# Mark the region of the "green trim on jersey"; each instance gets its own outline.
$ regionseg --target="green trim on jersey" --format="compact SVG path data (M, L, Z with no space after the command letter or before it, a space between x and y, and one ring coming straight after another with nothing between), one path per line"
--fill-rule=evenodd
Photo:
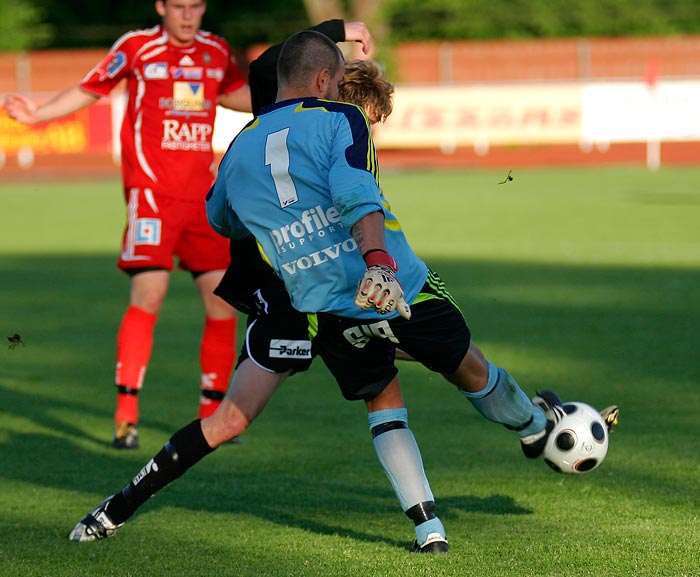
M434 298L438 298L449 301L461 314L461 310L457 303L448 290L444 282L439 276L439 275L431 270L429 270L427 279L426 280L426 285L435 292L433 293L429 293L421 292L414 301L414 303L421 302Z
M312 340L317 336L318 332L318 318L316 313L307 313L308 328L309 338Z

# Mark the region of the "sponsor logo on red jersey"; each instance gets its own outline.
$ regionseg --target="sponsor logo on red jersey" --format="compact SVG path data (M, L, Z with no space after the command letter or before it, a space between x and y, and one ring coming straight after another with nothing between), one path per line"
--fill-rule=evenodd
M107 64L105 72L107 77L112 78L116 76L119 72L119 71L123 69L127 62L127 59L125 53L121 51L119 51L114 54L112 58Z
M205 109L204 87L203 83L177 81L173 83L173 110L196 111L201 111Z
M168 66L166 62L156 62L147 64L144 68L144 77L151 80L164 79L168 79Z
M220 68L211 68L213 69L208 69L206 70L206 74L207 78L211 78L216 80L219 82L223 81L224 76L224 70Z
M202 79L203 75L203 67L171 67L171 74L173 79L196 80Z
M171 120L163 120L163 133L161 143L161 149L168 150L211 151L211 136L214 128L209 124L193 122L183 122L173 119Z

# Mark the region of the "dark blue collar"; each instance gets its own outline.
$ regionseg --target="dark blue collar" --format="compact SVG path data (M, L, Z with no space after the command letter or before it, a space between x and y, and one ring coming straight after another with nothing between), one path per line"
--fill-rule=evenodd
M268 113L280 108L286 107L297 103L304 102L308 102L312 103L312 107L317 106L320 99L313 97L300 97L302 98L297 98L280 101L268 106L262 106L260 110L260 115Z

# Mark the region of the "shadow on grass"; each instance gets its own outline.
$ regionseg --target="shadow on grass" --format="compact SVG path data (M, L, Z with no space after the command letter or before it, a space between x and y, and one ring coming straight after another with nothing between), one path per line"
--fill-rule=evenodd
M663 420L658 414L658 387L673 395L674 409L687 418L695 409L682 401L700 376L695 356L700 336L700 272L691 269L544 265L540 264L435 261L430 264L441 274L468 319L477 343L507 355L522 354L538 360L526 372L530 379L537 377L538 361L546 374L547 359L570 364L576 372L584 368L589 374L572 374L567 394L585 385L587 395L597 398L615 395L615 401L655 420L651 433L665 438L672 452L675 420ZM8 335L20 332L27 346L19 350L0 350L0 414L20 421L19 425L0 424L3 464L0 478L74 491L111 493L120 488L144 465L145 454L106 454L106 435L96 433L89 421L111 431L114 392L112 386L114 337L127 298L128 282L115 268L113 257L73 256L48 258L3 258L0 264L0 329ZM329 511L357 515L397 514L396 499L386 486L306 475L303 470L287 476L262 465L257 473L254 454L246 456L235 476L234 500L229 478L223 486L212 482L212 477L225 475L220 466L195 468L181 483L175 483L154 506L161 506L173 499L177 506L220 512L247 513L273 522L366 541L383 541L403 549L406 544L322 521ZM164 439L190 420L196 391L190 382L197 374L196 359L201 328L201 310L188 275L176 274L156 332L156 347L145 390L153 390L150 410L142 413L142 425L161 431ZM524 516L532 512L504 494L482 497L446 495L439 500L446 517L459 512ZM319 441L297 451L315 467L324 468L324 451L332 450L335 429L329 426L306 431ZM669 479L661 482L650 473L636 472L635 485L652 497L687 490L686 485ZM318 387L330 388L329 383L310 380L306 394L311 404L319 394ZM538 386L556 388L562 375L558 372L538 380ZM434 432L449 439L458 437L457 425L453 430ZM283 419L299 419L297 411L280 411ZM274 460L274 448L255 448ZM88 441L92 449L79 447L74 440Z
M0 261L0 334L20 334L25 345L12 350L0 348L0 410L12 411L41 425L50 422L55 429L72 435L75 431L73 422L61 424L56 418L46 416L47 408L60 408L112 420L115 399L114 370L117 329L128 302L129 280L116 267L112 256L74 256L69 257L41 258L3 257ZM172 276L171 288L155 331L155 346L141 399L142 406L159 408L142 413L142 421L167 435L186 417L179 417L177 406L183 406L182 415L196 417L200 375L198 360L203 318L201 305L189 273L178 271ZM103 446L111 441L111 423L101 437Z
M354 522L342 523L344 516L356 518L403 518L393 493L386 483L378 486L372 479L362 483L362 478L347 480L308 477L303 470L287 475L258 470L247 457L232 479L215 462L211 468L204 464L189 471L182 480L171 485L145 504L128 523L139 522L139 517L156 509L175 506L182 509L255 516L268 522L325 535L335 535L369 543L384 543L400 549L406 549L407 542L369 531L364 532L351 528ZM1 478L94 494L101 490L104 496L117 491L130 480L125 470L137 473L144 464L142 454L120 452L118 458L104 452L85 451L70 440L56 435L32 434L13 434L6 438L7 454L16 456L7 462ZM439 499L440 515L447 520L465 514L506 515L529 515L533 511L517 504L512 497L501 495L482 497L470 495L448 495ZM88 511L75 511L75 519L66 519L64 534ZM329 517L338 518L337 524L327 522ZM34 455L34 458L18 458L19 455Z
M700 366L688 361L700 339L700 270L678 268L543 265L539 264L444 261L432 260L430 266L442 276L466 317L477 343L487 342L494 347L509 347L613 366L623 360L630 370L641 375L667 378L700 376ZM114 341L118 325L127 303L128 279L116 269L113 257L77 256L64 257L4 257L0 263L0 330L7 336L19 333L28 347L16 349L14 357L3 350L0 365L28 356L34 343L48 346L56 355L81 356L82 365L97 372L91 360L111 359L103 372L112 382ZM156 347L168 358L166 378L180 374L179 351L187 351L186 357L197 356L187 346L199 347L202 310L188 274L180 272L173 275L172 285L156 329ZM161 378L150 368L147 380Z

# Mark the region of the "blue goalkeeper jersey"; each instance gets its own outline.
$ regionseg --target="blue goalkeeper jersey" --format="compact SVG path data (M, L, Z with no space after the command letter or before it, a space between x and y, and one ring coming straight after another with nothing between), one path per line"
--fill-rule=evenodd
M327 312L346 317L373 318L379 315L376 311L359 309L353 302L358 283L367 268L350 230L364 216L379 211L385 215L385 239L388 252L395 258L399 268L397 275L409 304L417 296L427 277L427 266L412 250L379 187L376 155L367 120L362 110L355 105L312 98L285 100L267 108L241 131L231 144L220 165L217 179L207 198L207 211L210 224L219 234L234 239L243 238L251 233L256 237L262 253L284 282L294 307L301 312Z

